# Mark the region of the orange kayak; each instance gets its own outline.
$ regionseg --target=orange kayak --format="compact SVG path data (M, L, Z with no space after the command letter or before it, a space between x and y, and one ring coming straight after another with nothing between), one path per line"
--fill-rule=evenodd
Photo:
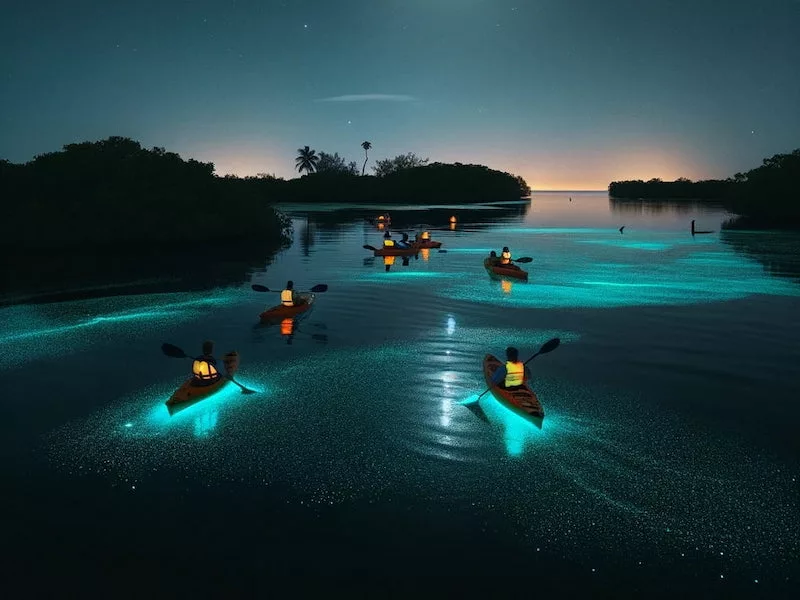
M312 307L315 297L315 293L297 293L302 302L293 306L284 306L280 304L266 310L259 315L260 320L262 323L275 321L295 316L308 310Z
M544 416L544 410L536 395L527 384L520 390L507 390L492 383L492 377L496 370L503 365L495 356L488 354L484 357L483 366L484 374L487 385L490 389L493 396L506 407L541 428Z
M420 248L411 246L413 247L408 248L390 247L382 247L374 251L374 256L411 256L419 253Z
M233 376L238 369L239 361L239 355L237 351L226 353L223 358L224 372L219 380L207 385L199 385L195 378L191 377L184 382L172 395L165 403L168 409L170 416L212 395L216 392L224 387L229 381L229 377Z
M499 259L486 258L484 261L484 266L489 273L494 275L519 279L524 280L528 280L528 273L517 266L512 264L506 265L502 265L499 263Z

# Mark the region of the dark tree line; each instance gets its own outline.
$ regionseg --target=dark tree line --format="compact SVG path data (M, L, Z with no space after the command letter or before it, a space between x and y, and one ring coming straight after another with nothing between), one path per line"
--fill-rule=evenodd
M702 199L719 201L731 212L764 223L784 224L800 222L800 148L788 154L778 154L763 160L762 165L745 173L739 173L725 180L710 180L694 182L684 177L672 182L664 182L659 179L613 182L609 186L609 195L614 198L657 199Z
M279 248L290 241L290 222L265 203L259 194L242 182L216 177L213 164L184 159L162 148L145 149L136 141L122 137L111 137L106 140L65 145L62 151L43 154L22 165L0 160L0 195L7 232L0 241L0 245L11 245L17 248L119 246L134 244L177 245L210 241L254 239L262 240L265 247Z

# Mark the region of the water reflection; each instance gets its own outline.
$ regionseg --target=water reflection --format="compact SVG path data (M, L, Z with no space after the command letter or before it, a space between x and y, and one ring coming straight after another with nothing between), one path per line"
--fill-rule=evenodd
M724 223L720 233L721 241L740 253L759 262L767 273L773 276L790 279L800 284L800 232L781 230L756 230L748 229L748 223L742 220L734 219Z

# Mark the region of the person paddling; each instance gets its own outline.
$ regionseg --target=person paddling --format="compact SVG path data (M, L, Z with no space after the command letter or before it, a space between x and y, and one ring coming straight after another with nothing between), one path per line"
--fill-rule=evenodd
M283 306L290 307L297 305L299 302L296 294L293 289L293 280L288 280L285 289L281 291L281 303Z
M506 356L507 360L505 364L497 369L493 375L492 382L500 387L509 390L517 390L525 388L524 384L527 380L527 375L523 361L519 361L519 356L518 349L514 347L508 347L506 350Z
M501 255L501 264L506 265L510 265L512 261L511 254L509 248L510 247L503 247L503 249Z
M396 243L397 247L402 248L410 248L409 238L407 233L403 233L402 236L401 240Z
M222 377L216 366L217 362L213 355L213 341L205 340L202 346L202 355L195 358L192 365L192 374L195 385L204 386L213 384Z

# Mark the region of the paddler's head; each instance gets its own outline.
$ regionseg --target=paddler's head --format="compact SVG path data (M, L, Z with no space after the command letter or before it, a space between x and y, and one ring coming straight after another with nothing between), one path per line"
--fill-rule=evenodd
M506 350L506 356L508 361L513 362L518 362L519 354L518 349L514 347L508 347Z
M503 252L509 252L509 247L503 247L502 253Z
M202 351L204 355L212 355L213 353L214 342L210 340L206 340L205 342L204 340L202 347Z
M497 256L496 251L492 250L490 253L490 257L492 258L496 258Z
M288 280L286 285L286 289L288 290L292 290L293 288L293 282L292 280Z

